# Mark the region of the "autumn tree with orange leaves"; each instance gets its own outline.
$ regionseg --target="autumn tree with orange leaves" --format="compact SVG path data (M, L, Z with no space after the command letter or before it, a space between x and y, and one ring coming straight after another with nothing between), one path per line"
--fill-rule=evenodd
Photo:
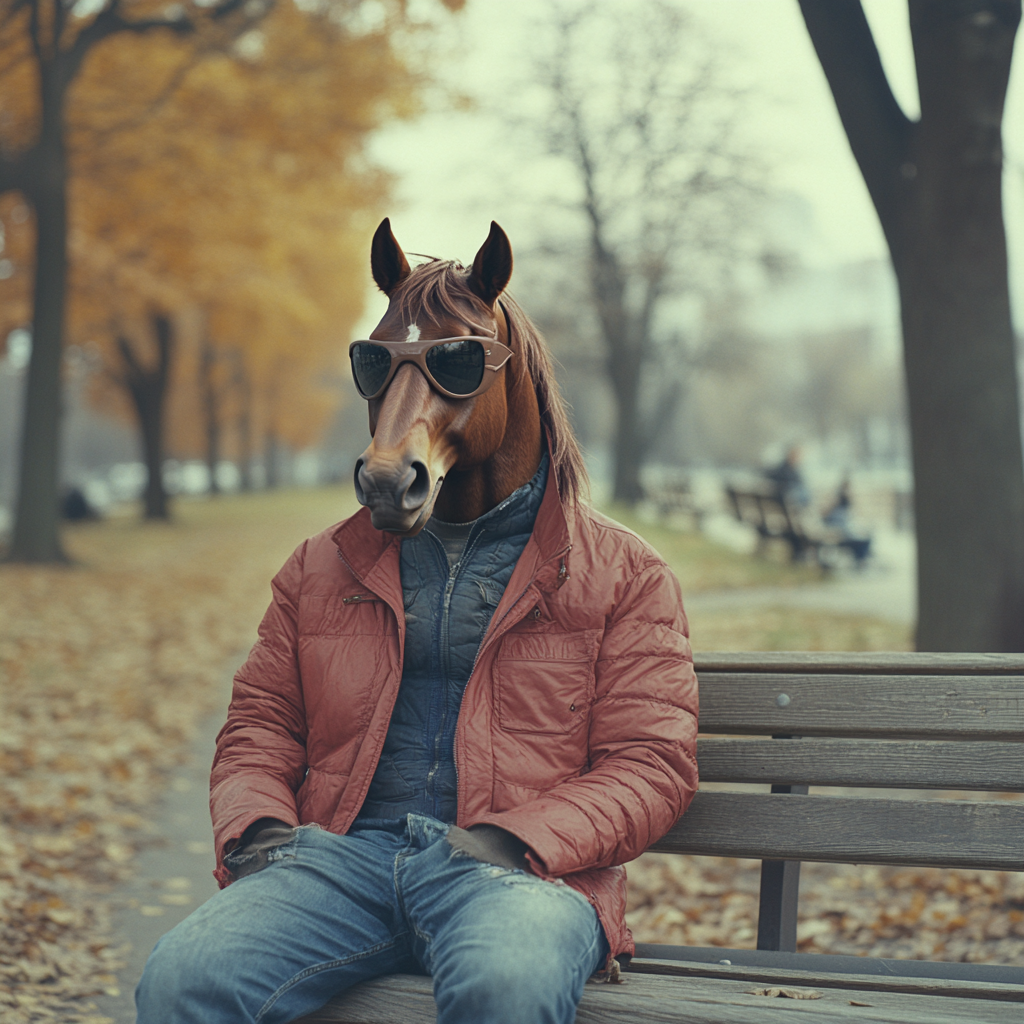
M267 433L298 437L317 416L309 385L360 310L353 243L386 195L387 179L364 164L362 149L368 133L389 117L412 113L421 80L394 36L409 25L405 0L368 4L326 0L167 5L109 0L80 18L63 0L0 0L0 193L18 193L0 204L12 214L10 251L33 258L32 274L16 273L0 287L31 297L33 347L28 380L15 525L9 557L28 562L62 558L56 520L59 453L60 365L66 318L73 338L99 342L110 380L119 382L142 422L143 379L166 386L190 379L182 353L214 349L249 400L248 420L262 419ZM20 239L13 213L28 208L33 216L23 220ZM451 10L462 0L440 0Z

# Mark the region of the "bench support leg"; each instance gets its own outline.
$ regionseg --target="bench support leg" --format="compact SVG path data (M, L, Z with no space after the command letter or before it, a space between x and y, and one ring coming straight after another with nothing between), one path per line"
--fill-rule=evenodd
M757 949L795 952L800 868L800 861L763 860L761 868L760 897L758 924ZM807 793L808 786L772 785L772 793Z

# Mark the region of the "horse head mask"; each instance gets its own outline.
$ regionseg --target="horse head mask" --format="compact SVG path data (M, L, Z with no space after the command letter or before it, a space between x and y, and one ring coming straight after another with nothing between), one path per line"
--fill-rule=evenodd
M449 522L470 522L498 504L535 473L543 452L543 434L534 369L550 370L545 356L522 351L524 346L539 347L539 337L511 299L500 299L511 276L513 261L509 239L495 222L469 269L451 261L431 260L412 270L386 218L376 230L370 252L374 280L390 301L385 315L366 341L353 342L350 352L356 385L368 402L371 442L355 464L357 500L371 509L371 522L378 529L410 536L418 532L432 513Z

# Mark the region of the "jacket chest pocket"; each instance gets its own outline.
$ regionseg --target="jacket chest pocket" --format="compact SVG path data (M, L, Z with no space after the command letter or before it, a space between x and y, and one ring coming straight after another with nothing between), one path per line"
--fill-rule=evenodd
M576 633L546 634L542 633L510 634L503 641L495 666L498 718L502 729L509 732L544 734L564 734L572 732L587 722L595 691L594 665L599 637L595 630Z
M357 590L349 594L329 593L304 595L300 598L298 624L300 636L344 636L364 635L377 637L394 633L394 617L389 607L383 600L368 592Z

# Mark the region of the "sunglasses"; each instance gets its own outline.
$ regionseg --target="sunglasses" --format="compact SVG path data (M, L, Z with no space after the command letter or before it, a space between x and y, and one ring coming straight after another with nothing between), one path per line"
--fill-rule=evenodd
M496 379L497 373L513 355L511 348L492 337L464 336L436 340L411 342L403 341L393 342L362 340L352 342L349 351L353 375L357 388L364 399L370 400L378 398L389 384L400 365L409 362L418 366L436 390L447 397L462 399L473 397L487 390Z

